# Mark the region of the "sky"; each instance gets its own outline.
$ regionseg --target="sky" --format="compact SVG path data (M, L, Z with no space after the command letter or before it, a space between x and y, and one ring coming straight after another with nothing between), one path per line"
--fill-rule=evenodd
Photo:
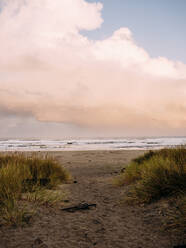
M91 39L103 39L112 35L113 32L121 27L128 27L133 32L133 36L137 44L143 47L152 57L164 56L173 60L180 60L186 64L186 55L185 51L186 37L186 1L184 0L144 0L99 0L103 5L102 16L104 20L101 28L88 32L82 32L85 34ZM88 0L88 2L96 2L93 0Z
M185 27L186 19L186 0L180 0L102 0L98 1L92 0L0 0L0 138L10 137L15 138L53 138L129 136L178 136L186 134L186 55L185 51L186 37Z

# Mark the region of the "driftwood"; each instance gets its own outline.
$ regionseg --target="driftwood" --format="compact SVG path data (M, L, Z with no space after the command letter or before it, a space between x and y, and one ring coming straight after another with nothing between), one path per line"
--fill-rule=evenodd
M63 211L72 212L84 210L88 210L92 207L96 207L96 204L81 203L75 206L70 207L61 209Z

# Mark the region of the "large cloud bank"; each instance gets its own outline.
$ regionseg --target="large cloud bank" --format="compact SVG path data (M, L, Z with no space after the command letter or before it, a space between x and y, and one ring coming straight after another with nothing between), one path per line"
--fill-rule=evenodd
M89 3L84 0L12 0L0 1L0 112L2 116L15 115L33 117L39 121L69 123L86 127L139 128L145 129L151 127L152 129L165 128L182 129L186 127L186 65L180 62L169 60L163 57L151 58L145 50L137 45L130 30L125 27L115 31L111 37L100 41L93 41L82 35L79 31L100 28L103 21L101 15L102 3Z

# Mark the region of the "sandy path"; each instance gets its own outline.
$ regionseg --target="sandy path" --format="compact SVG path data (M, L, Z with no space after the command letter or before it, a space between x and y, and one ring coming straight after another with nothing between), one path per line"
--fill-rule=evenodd
M0 247L5 248L11 248L15 247L24 248L30 247L73 248L89 248L93 247L102 248L131 248L138 248L143 247L152 248L169 248L173 247L173 238L160 231L160 220L158 216L158 208L155 204L147 208L137 207L133 207L125 205L120 201L123 196L123 188L113 187L112 180L114 175L122 168L123 164L127 162L141 152L127 151L121 152L80 152L58 153L53 154L65 165L77 181L77 183L66 185L62 188L69 191L69 202L66 206L74 205L81 202L96 203L97 207L90 210L80 211L73 213L64 212L59 209L41 209L39 216L35 217L31 225L23 228L14 229L10 228L0 228ZM40 239L45 243L39 244L33 244L36 238Z

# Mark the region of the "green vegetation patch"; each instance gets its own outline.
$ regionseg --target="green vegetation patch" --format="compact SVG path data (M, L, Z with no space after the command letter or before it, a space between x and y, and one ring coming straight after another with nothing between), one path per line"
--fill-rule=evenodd
M121 186L125 185L129 185L128 195L126 199L129 202L145 203L149 203L157 201L163 198L172 197L176 205L177 210L174 217L173 225L181 226L184 229L186 229L186 147L179 147L177 148L163 149L155 151L149 151L143 155L137 158L132 160L131 162L116 180L116 184Z
M0 157L0 220L4 223L17 225L27 220L28 218L28 214L26 208L27 203L25 204L25 195L27 200L26 202L30 202L32 198L32 202L49 203L53 203L60 199L60 195L52 192L59 184L66 183L70 178L68 172L57 162L51 158L46 157L44 158L40 158L34 155L30 156L25 156L21 154L17 154L7 155L2 154Z
M186 192L186 148L182 147L177 148L169 149L164 149L156 151L150 151L139 157L133 160L128 166L124 172L120 176L117 180L119 185L127 185L132 184L131 191L131 195L135 198L142 202L149 203L153 201L158 200L163 197L165 197Z

